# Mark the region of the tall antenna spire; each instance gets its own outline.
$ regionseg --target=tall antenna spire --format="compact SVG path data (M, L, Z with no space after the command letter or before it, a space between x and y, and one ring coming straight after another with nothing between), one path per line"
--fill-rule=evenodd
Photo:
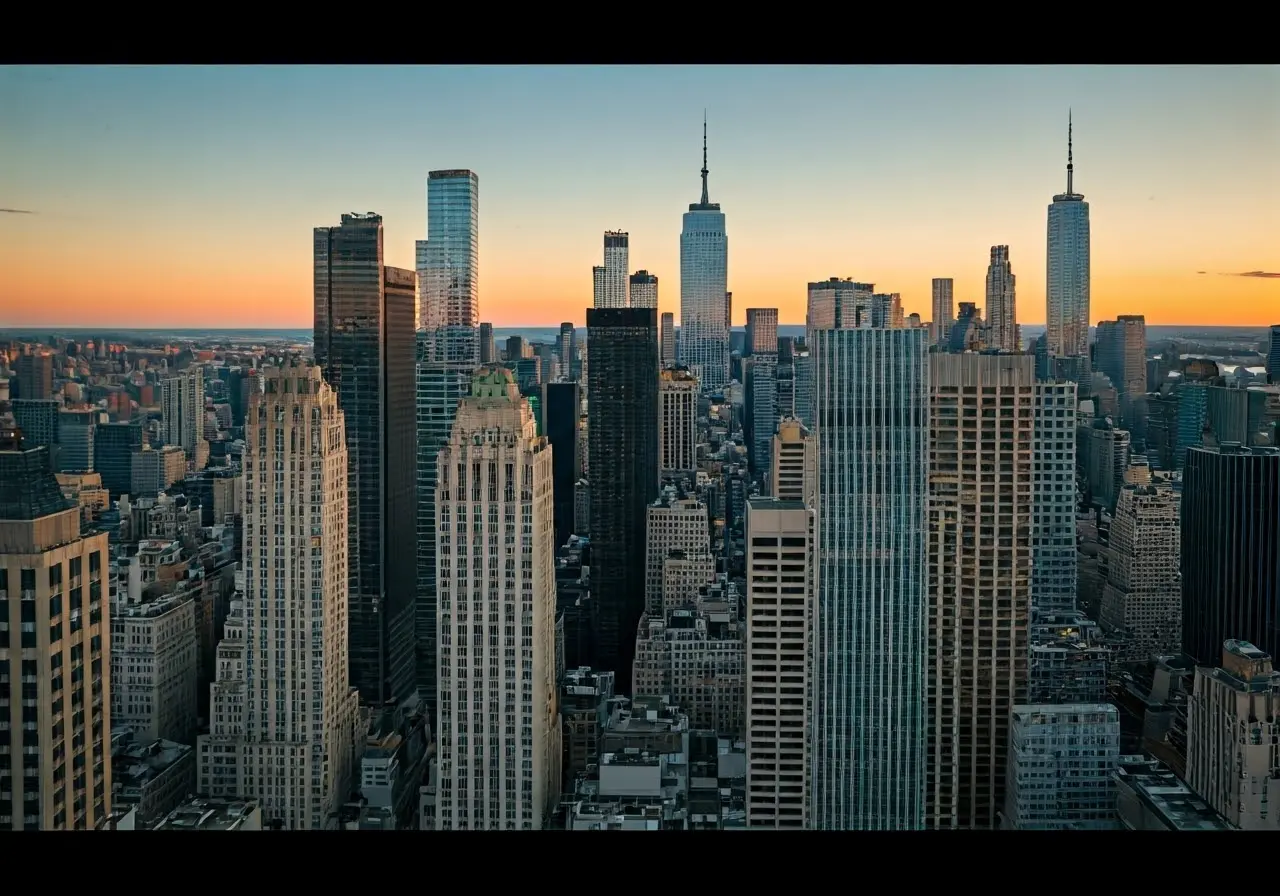
M1072 143L1073 139L1072 134L1072 112L1069 107L1068 147L1067 180L1067 195L1073 194L1073 150Z
M706 112L704 108L704 134L703 157L703 165L701 170L702 188L701 205L709 205L708 179L707 154L707 123Z

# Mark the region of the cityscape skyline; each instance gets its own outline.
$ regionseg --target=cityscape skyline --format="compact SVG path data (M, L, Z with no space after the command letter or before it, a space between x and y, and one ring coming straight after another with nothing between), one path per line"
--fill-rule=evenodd
M126 68L12 68L0 73L0 99L16 110L16 127L0 136L0 147L14 163L0 178L1 267L11 274L1 326L198 326L220 321L259 326L303 326L311 315L301 232L342 212L373 210L386 221L386 263L412 269L427 171L465 164L489 183L479 276L486 284L480 316L500 327L583 323L602 231L617 228L630 233L632 263L672 285L660 293L659 310L680 313L678 216L689 206L698 164L697 114L708 106L714 198L733 210L728 226L734 245L727 288L738 295L732 324L741 326L747 307L777 307L783 324L803 323L806 283L839 274L901 293L903 309L929 318L932 278L955 278L955 300L984 304L984 264L992 245L1008 245L1021 279L1018 323L1040 325L1045 317L1044 206L1065 184L1067 106L1074 108L1075 187L1094 205L1091 322L1141 312L1150 324L1266 326L1280 297L1273 208L1280 199L1280 179L1266 175L1280 143L1280 128L1248 112L1280 91L1280 74L1266 67L1174 68L986 68L898 67L807 69L784 67L522 68L518 82L507 68L463 68L456 97L476 126L466 138L410 139L412 160L394 147L372 165L317 184L309 177L319 162L288 145L314 134L289 117L307 115L335 72L324 67ZM768 136L810 124L816 106L840 95L878 139L837 151ZM365 116L380 115L410 85L438 83L445 69L344 69L343 91L382 83L389 95L356 113L355 134ZM615 106L652 122L618 146L606 146L610 119L577 114L606 85L626 101ZM199 125L219 124L217 133L168 126L183 90L205 102ZM521 155L488 148L484 135L505 122L527 135ZM965 114L994 90L1010 99L979 130L963 127ZM913 103L953 136L935 146L899 108ZM988 151L993 123L1007 128L1016 150ZM109 221L141 206L154 212L118 230ZM1210 148L1191 141L1207 127L1220 135ZM272 97L287 108L279 119L263 118ZM814 183L827 178L827 200L814 204ZM973 205L974 183L985 184L987 201ZM531 100L541 90L560 91L556 100ZM252 201L274 210L256 217Z

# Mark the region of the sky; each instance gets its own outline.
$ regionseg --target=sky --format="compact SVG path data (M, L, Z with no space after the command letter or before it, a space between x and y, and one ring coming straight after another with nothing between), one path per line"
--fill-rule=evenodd
M797 66L329 67L316 66L38 67L0 67L0 326L310 327L313 227L338 224L341 213L374 211L384 216L386 263L412 268L415 240L426 236L425 179L431 169L470 168L480 176L480 318L498 326L582 324L591 298L591 265L602 264L604 229L629 230L632 266L658 275L660 308L678 313L680 216L699 198L703 113L708 116L710 193L726 214L735 325L750 307L778 307L782 323L803 323L807 282L837 276L872 282L928 321L931 277L954 277L956 300L982 303L990 245L1009 244L1021 324L1044 322L1046 205L1064 188L1068 108L1074 115L1075 187L1091 203L1093 319L1142 312L1150 324L1263 325L1280 321L1280 66L1070 67Z

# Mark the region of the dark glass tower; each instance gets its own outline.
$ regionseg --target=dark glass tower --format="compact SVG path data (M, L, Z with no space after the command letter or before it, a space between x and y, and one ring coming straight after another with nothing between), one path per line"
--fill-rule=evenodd
M138 423L129 422L97 423L93 445L94 456L93 461L94 470L101 475L102 486L109 491L112 500L128 494L131 488L132 464L132 453L141 449L145 443L144 431Z
M1280 656L1280 450L1273 448L1245 448L1225 442L1221 447L1193 446L1186 453L1181 509L1182 634L1184 651L1202 664L1217 665L1225 639L1247 640L1273 656Z
M416 460L414 407L415 345L415 273L383 265L383 227L380 215L343 214L340 226L316 228L314 235L315 357L344 411L349 459L348 488L349 553L348 560L351 684L359 689L362 702L378 705L407 698L414 686L413 624L415 585Z
M574 531L574 487L580 472L578 429L580 400L579 384L573 381L545 383L542 409L545 431L553 450L553 488L555 543L557 548L562 547Z
M656 309L587 309L587 352L588 438L591 534L591 588L598 608L596 640L597 664L602 671L615 671L618 693L631 694L632 663L637 625L645 607L646 507L656 498L659 487L659 456L657 439L659 351Z

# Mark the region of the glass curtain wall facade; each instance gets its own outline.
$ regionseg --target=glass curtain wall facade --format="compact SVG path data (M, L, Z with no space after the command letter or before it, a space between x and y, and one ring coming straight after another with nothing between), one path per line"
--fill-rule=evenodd
M926 740L925 714L927 537L925 511L928 492L929 388L925 329L821 329L813 332L816 367L814 399L818 445L818 593L815 620L815 672L813 710L813 824L826 830L912 830L924 827Z

